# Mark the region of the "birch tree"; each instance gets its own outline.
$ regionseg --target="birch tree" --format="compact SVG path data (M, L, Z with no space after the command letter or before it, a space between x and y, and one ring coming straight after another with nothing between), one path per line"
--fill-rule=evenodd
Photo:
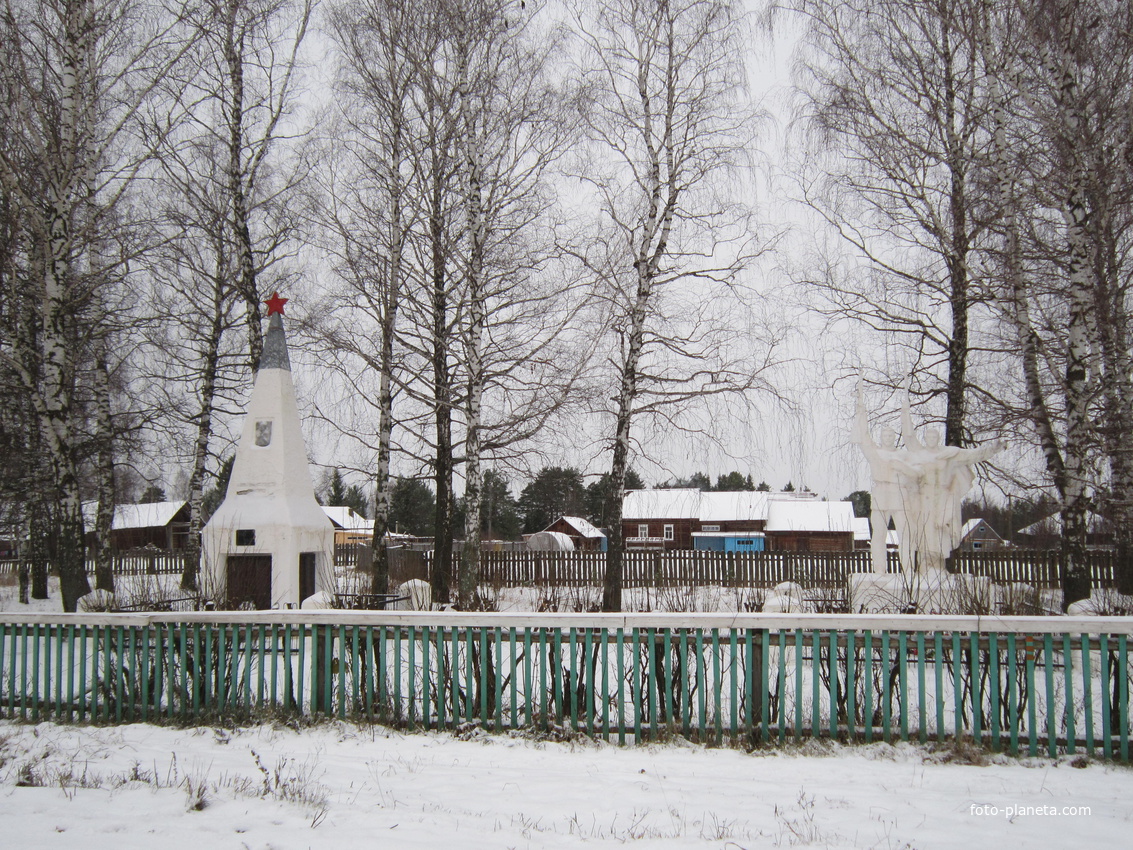
M753 252L742 210L721 200L721 184L737 165L750 128L740 95L740 25L737 7L722 0L608 0L578 13L590 64L585 80L593 97L587 120L593 148L587 175L602 211L606 249L582 257L600 284L611 327L609 367L617 387L609 417L612 421L611 491L615 493L602 610L620 611L623 543L621 509L635 426L650 417L662 417L671 426L680 422L679 412L713 397L742 397L753 388L767 388L763 374L770 364L772 349L753 337L741 347L733 319L751 308L732 301L719 312L721 292L739 293L738 274Z
M139 113L150 104L157 82L186 50L179 16L157 4L116 0L51 0L41 3L10 2L4 5L2 26L12 97L5 99L3 117L10 144L0 151L0 182L26 213L32 260L26 282L38 336L24 338L28 347L6 358L30 396L50 468L54 558L59 571L64 610L73 611L89 587L86 575L80 488L77 381L90 323L99 321L90 301L100 283L99 256L91 251L101 228L120 211L153 147L137 134Z
M537 28L535 10L508 0L486 0L457 7L459 126L457 142L461 204L467 226L458 253L463 318L459 330L465 379L460 408L464 433L464 546L460 562L459 603L464 610L476 605L480 558L483 457L497 458L539 432L570 396L586 358L564 341L584 301L555 257L553 217L555 201L550 185L553 169L570 144L578 102L569 84L551 85L550 74L562 40Z
M988 297L979 283L979 249L984 245L989 207L981 176L988 156L987 95L980 58L979 23L983 0L801 0L794 4L807 21L806 51L800 79L801 109L812 159L798 175L802 198L829 226L840 242L816 268L794 274L817 294L816 311L832 320L847 319L866 328L879 345L900 348L898 369L913 369L921 404L942 396L946 445L961 446L972 441L967 402L974 390L969 360L988 344L988 336L972 341L974 315ZM881 374L874 379L894 386L906 376ZM837 257L848 248L849 259Z
M1062 523L1063 607L1090 595L1091 581L1086 561L1087 512L1104 496L1104 511L1117 520L1127 513L1131 495L1128 392L1128 268L1123 260L1130 227L1129 70L1133 52L1129 34L1129 11L1123 4L1051 1L988 15L987 55L1014 26L1017 53L988 66L998 105L995 115L997 180L1004 205L1004 275L1009 313L1020 347L1029 418L1034 425L1050 477L1059 495ZM1129 534L1119 529L1117 542L1119 583L1129 587ZM1026 133L1010 140L1008 103L1013 107ZM1109 493L1098 493L1099 464L1109 465ZM1017 191L1012 175L1020 172L1031 178L1024 191ZM1013 147L1026 153L1011 163L1007 152ZM1054 373L1045 382L1041 370L1044 359ZM1044 210L1056 211L1059 227L1049 222ZM1043 260L1025 268L1026 255ZM1017 215L1029 217L1028 228L1021 227ZM1030 244L1021 245L1021 232Z
M329 169L331 253L338 257L337 275L348 285L341 309L331 319L328 340L333 347L352 356L343 370L358 380L359 368L378 374L376 444L368 447L377 456L373 471L375 505L371 586L374 593L388 593L388 541L393 481L390 475L394 425L394 403L399 364L395 352L400 303L410 270L406 242L416 219L410 193L420 183L415 164L423 154L422 141L410 119L419 78L416 69L420 55L428 55L434 36L424 29L419 7L384 0L364 0L337 5L330 15L331 28L341 56L337 86L342 95L340 151L326 161ZM364 327L376 326L376 345L369 334L357 332L360 318Z

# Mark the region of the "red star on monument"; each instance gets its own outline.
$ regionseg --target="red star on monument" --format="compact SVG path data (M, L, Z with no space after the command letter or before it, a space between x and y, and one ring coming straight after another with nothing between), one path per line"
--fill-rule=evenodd
M268 308L267 315L269 317L276 313L284 315L284 306L289 299L280 297L278 292L273 292L272 296L264 301Z

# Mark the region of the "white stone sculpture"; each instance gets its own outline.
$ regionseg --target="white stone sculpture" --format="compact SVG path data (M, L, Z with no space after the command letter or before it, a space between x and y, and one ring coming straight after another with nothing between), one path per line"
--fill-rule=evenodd
M962 526L960 515L961 504L974 479L972 467L1003 449L998 441L973 449L941 445L939 431L928 431L924 444L916 437L908 407L907 394L902 411L904 449L896 449L891 436L883 435L883 446L876 446L870 437L865 416L864 395L859 383L858 413L855 423L855 438L869 461L874 481L874 500L881 492L882 500L873 510L873 564L875 572L884 572L884 549L878 564L878 538L884 541L889 515L894 518L900 538L903 571L924 573L944 569L946 559L959 543Z
M903 561L905 556L904 547L907 536L905 532L905 514L901 483L899 479L897 466L905 453L897 450L897 434L890 428L882 428L880 445L874 443L869 431L862 386L859 382L857 410L852 437L861 449L869 464L872 478L871 499L871 561L874 573L884 575L887 571L887 539L889 524L892 519L902 548Z

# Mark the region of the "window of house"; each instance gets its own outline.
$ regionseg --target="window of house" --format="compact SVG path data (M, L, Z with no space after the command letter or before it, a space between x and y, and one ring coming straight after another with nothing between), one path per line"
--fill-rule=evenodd
M663 530L663 536L665 540L673 540L675 536L674 531L674 525L670 524L665 524Z
M235 541L237 546L254 546L256 543L255 529L238 529L235 533Z
M649 526L646 524L638 524L638 538L647 538L649 535Z

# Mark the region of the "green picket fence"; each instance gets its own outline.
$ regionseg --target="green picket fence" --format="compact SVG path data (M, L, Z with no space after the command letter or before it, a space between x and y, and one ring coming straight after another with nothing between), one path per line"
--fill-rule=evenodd
M134 615L6 615L0 623L0 716L28 721L49 720L106 723L252 718L265 712L366 719L412 729L456 729L472 723L496 731L520 728L590 735L623 743L677 736L719 745L751 746L826 737L849 741L968 740L1013 754L1077 753L1129 760L1129 645L1133 618L1058 618L801 615L488 615L296 611Z

